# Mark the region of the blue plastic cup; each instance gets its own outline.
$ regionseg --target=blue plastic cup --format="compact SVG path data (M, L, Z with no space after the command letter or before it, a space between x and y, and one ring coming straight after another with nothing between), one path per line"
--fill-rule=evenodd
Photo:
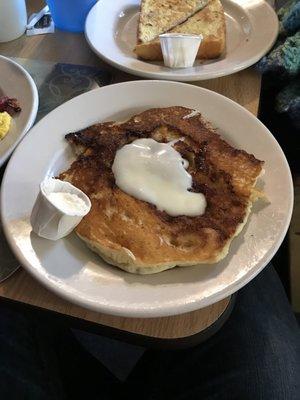
M47 0L48 5L56 27L62 30L74 32L84 32L85 21L88 13L97 0Z

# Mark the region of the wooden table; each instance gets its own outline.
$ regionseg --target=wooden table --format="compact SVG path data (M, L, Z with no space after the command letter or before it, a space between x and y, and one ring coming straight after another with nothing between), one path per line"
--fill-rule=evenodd
M157 339L170 343L187 343L191 344L199 340L199 332L202 339L223 323L230 310L230 298L225 299L209 307L189 313L174 317L145 319L139 319L115 317L90 311L72 304L58 297L43 287L28 274L25 270L21 269L9 279L0 284L0 295L3 301L7 300L36 307L40 310L45 310L56 313L54 317L61 317L68 318L74 324L84 325L86 321L93 324L94 330L112 336L145 344L148 340L149 344ZM83 34L75 34L57 31L53 34L30 37L24 36L12 42L0 44L0 54L7 56L28 58L40 60L97 66L104 66L104 62L97 58L89 48ZM193 84L204 87L225 95L243 106L257 116L259 102L261 81L259 75L252 69L248 69L233 75L209 81L194 82ZM116 82L121 81L139 79L108 66L112 70ZM40 10L45 3L41 0L27 0L28 13Z

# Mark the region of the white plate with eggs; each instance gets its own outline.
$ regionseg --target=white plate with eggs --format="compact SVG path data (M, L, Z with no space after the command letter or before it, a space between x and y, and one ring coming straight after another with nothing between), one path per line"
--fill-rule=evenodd
M0 139L0 166L2 166L17 145L34 123L38 109L38 93L37 88L32 78L26 70L14 61L10 59L0 55L0 97L7 96L11 98L16 98L22 110L17 114L12 119L9 131L1 141Z
M67 102L54 110L35 125L15 151L7 167L2 184L1 201L1 213L4 230L11 248L22 265L37 279L50 290L66 299L89 309L110 314L131 317L154 317L174 315L191 311L210 305L237 291L257 275L273 257L280 245L289 226L293 202L293 189L290 171L285 157L279 145L265 126L247 110L229 99L209 90L180 83L165 81L135 81L108 86L88 92ZM269 203L255 202L249 219L242 232L232 243L228 256L219 263L174 269L151 275L140 275L130 274L106 263L89 249L74 233L60 240L52 241L39 237L31 231L30 216L41 182L48 176L55 176L69 165L74 156L65 138L66 133L74 132L97 122L117 120L121 121L141 111L155 107L166 107L180 105L200 111L229 143L248 152L265 161L265 173L262 179L263 190L269 200Z

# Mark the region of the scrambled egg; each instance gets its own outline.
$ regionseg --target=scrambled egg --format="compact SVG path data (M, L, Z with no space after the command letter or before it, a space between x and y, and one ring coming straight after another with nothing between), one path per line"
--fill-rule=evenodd
M0 140L3 139L8 132L9 131L12 118L7 112L0 112Z

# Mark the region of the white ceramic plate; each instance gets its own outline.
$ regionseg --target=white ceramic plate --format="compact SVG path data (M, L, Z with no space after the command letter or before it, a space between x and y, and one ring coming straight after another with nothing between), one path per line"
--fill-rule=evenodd
M1 208L4 231L13 250L22 265L43 284L61 296L88 308L111 314L134 317L151 317L173 315L190 311L209 305L235 292L257 275L275 254L287 230L291 216L293 193L290 171L283 152L274 138L263 124L241 106L214 92L186 84L162 81L137 81L113 85L91 91L71 100L54 110L36 125L24 139L11 158L3 180L1 196ZM40 238L31 232L29 218L38 190L39 183L48 175L55 175L70 164L73 153L63 137L66 133L80 129L99 121L112 120L123 120L137 112L153 107L161 107L179 105L198 109L219 129L225 139L239 148L244 149L265 161L265 175L260 183L271 203L257 202L245 229L234 241L226 258L218 264L174 269L153 275L141 276L127 273L107 264L90 250L73 234L62 240L54 242Z
M0 142L0 167L6 161L19 142L33 124L35 120L38 108L38 92L34 81L25 69L15 62L5 57L0 56L0 96L4 95L17 98L22 109L21 113L16 115L13 119L10 130L6 136Z
M226 16L227 38L227 47L226 54L218 60L213 60L202 63L196 61L193 68L181 69L171 69L164 66L162 62L148 62L137 59L133 51L136 43L136 37L140 0L119 0L117 1L100 1L92 9L87 18L85 31L87 40L93 51L107 62L120 69L136 75L151 78L184 81L191 81L214 78L234 73L255 63L271 48L278 34L278 19L273 9L263 0L222 0Z

